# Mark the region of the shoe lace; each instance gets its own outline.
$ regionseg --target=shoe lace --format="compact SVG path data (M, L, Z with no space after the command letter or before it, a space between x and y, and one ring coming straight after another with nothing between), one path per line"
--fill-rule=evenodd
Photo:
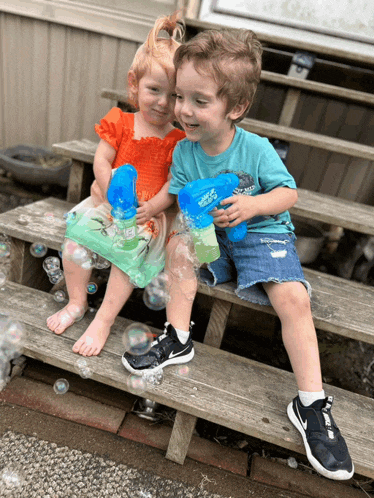
M323 416L327 433L329 439L334 439L335 437L335 432L331 415L331 410L333 399L332 395L326 398L325 404L321 411Z
M151 347L153 347L160 343L161 341L167 337L168 337L167 329L170 324L170 322L165 322L164 326L165 326L163 333L156 337L154 341L152 342Z

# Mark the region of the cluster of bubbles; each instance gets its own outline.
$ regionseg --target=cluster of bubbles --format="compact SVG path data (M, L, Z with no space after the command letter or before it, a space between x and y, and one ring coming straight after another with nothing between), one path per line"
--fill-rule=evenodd
M152 310L157 311L164 309L166 305L170 298L169 294L168 277L163 271L151 281L145 288L143 294L143 300L145 304L148 308Z
M78 358L75 363L74 365L74 369L78 375L79 374L82 378L86 379L91 377L92 375L92 370L89 366L88 361L84 358Z
M133 355L137 356L146 354L151 349L153 341L153 335L148 326L144 324L135 322L128 326L125 330L122 339L126 352ZM142 372L142 375L131 374L127 379L127 385L130 392L139 395L146 391L148 386L155 386L160 385L163 381L163 371L161 368L160 370L151 372Z
M64 277L63 271L60 266L60 259L55 256L48 256L43 262L43 268L46 272L49 278L50 282L54 285L62 281ZM55 295L55 300L58 300ZM57 302L62 302L61 300Z
M11 366L10 362L14 359L22 355L24 342L26 338L26 331L23 324L11 319L6 315L0 315L0 391L3 389L9 380Z
M89 270L94 268L99 269L105 269L110 267L110 262L96 253L85 247L69 239L65 239L64 243L62 247L62 254L67 260L71 261L80 266L84 269Z
M162 384L164 377L163 370L161 369L154 372L145 372L141 375L131 374L127 379L127 386L130 392L136 395L141 395L147 390L149 386L153 387Z

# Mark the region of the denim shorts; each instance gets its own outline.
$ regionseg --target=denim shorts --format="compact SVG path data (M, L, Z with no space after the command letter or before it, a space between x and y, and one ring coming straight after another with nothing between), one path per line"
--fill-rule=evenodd
M302 282L311 296L311 286L305 279L294 243L297 237L292 233L280 234L249 232L241 242L230 242L225 231L216 229L216 233L221 255L219 259L209 264L207 269L200 269L200 279L211 287L230 281L237 281L236 295L244 300L263 305L270 305L269 299L261 283L274 282L279 283L293 281Z

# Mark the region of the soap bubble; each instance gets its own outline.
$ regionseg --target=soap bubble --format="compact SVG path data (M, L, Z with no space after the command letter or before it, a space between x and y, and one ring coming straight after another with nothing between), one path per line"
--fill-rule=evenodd
M161 384L163 381L164 377L163 370L161 369L156 371L150 372L144 372L144 378L145 378L148 385L156 386Z
M55 220L55 218L54 213L50 212L46 212L48 213L44 213L44 219L46 223L50 224L54 224Z
M150 309L154 311L159 311L165 308L167 303L170 299L167 293L160 289L154 289L150 288L149 290L146 288L143 293L143 301L146 306Z
M0 358L9 361L21 355L23 351L24 342L26 338L26 331L24 325L21 323L11 319L5 315L1 315L0 328Z
M99 255L95 253L93 253L93 257L94 267L97 269L105 269L110 267L111 265L111 263L107 260Z
M75 263L80 265L86 261L89 257L88 250L81 246L78 246L74 251L72 257L72 258Z
M88 365L88 364L87 360L83 358L78 358L75 363L74 368L77 374L79 374L82 378L86 379L91 377L92 375L92 370Z
M53 388L56 394L64 394L68 391L69 387L69 384L67 380L65 379L58 379L54 384Z
M135 374L131 375L127 378L127 385L130 392L137 395L141 395L146 389L147 387L147 383L146 379L142 376L134 375Z
M178 365L178 366L175 371L176 375L180 376L181 377L188 377L190 373L189 370L189 366L187 365Z
M65 302L64 301L66 297L65 292L61 290L59 290L54 293L54 300L59 303Z
M94 282L89 282L87 286L87 293L89 294L93 294L97 292L98 288L97 284Z
M168 290L169 285L168 282L168 276L162 272L158 275L145 287L143 295L143 300L145 304L149 309L157 311L165 308L167 303L170 298Z
M48 250L47 246L41 243L33 243L30 247L30 251L31 255L35 257L40 258L45 256Z
M5 257L9 256L10 252L10 246L8 243L4 241L0 241L0 257Z
M60 260L59 258L54 256L49 256L51 257L47 257L43 262L43 267L46 272L49 273L52 271L60 269Z
M8 466L1 470L0 477L0 491L5 491L6 495L8 490L12 495L15 488L20 488L24 485L25 477L22 471L16 467Z
M70 239L65 239L64 242L61 247L63 255L66 259L70 259L71 261L74 252L77 247L80 245Z
M94 267L94 263L92 259L93 258L89 258L81 264L81 267L86 270L90 270Z
M51 275L49 275L49 281L54 285L58 284L59 283L64 279L64 275L62 271L61 270Z
M4 285L7 279L6 274L4 272L0 271L0 286Z
M153 340L153 336L149 328L145 324L139 323L133 323L126 328L123 335L122 340L126 350L129 354L136 355L142 355L147 353L151 348Z
M76 222L76 216L77 216L75 212L68 212L64 214L63 217L64 218L67 225L72 224L75 220Z

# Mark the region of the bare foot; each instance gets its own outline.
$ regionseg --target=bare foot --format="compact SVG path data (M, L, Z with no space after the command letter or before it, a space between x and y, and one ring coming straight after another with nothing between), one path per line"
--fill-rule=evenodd
M94 356L98 355L104 346L107 339L109 335L112 324L99 318L95 317L85 332L80 338L73 346L73 352L78 353L84 356Z
M82 319L87 309L87 307L71 303L68 303L63 309L54 314L47 318L47 325L50 330L57 334L61 334L69 327L76 322Z

